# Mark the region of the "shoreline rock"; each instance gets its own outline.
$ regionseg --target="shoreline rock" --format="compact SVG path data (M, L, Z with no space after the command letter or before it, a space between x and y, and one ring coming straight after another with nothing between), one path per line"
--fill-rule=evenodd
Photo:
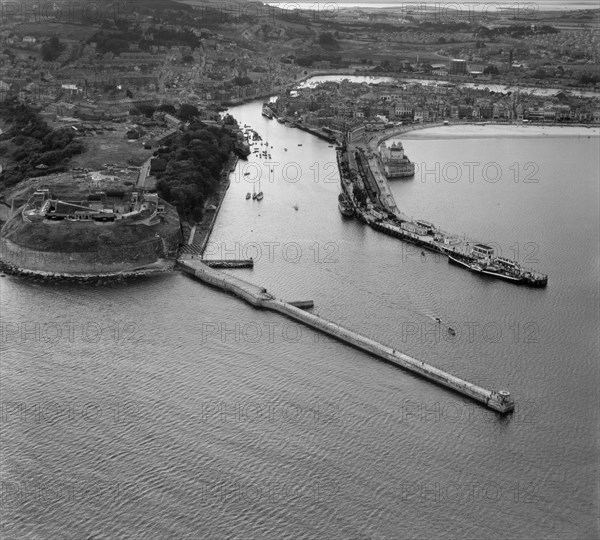
M172 271L175 265L175 260L164 260L154 266L149 266L138 270L124 271L115 273L99 274L79 274L57 273L31 270L19 267L0 261L0 272L6 275L21 277L35 281L39 281L49 283L68 282L72 283L93 284L99 285L126 281L126 280L142 278L151 275L166 273Z

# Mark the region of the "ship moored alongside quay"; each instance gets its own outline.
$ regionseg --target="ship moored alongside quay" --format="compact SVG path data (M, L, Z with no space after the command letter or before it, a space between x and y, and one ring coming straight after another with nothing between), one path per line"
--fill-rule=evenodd
M342 215L346 217L352 217L354 214L354 207L349 197L344 193L340 193L338 196L338 207Z
M466 268L473 272L492 277L501 279L515 283L522 284L534 287L545 287L547 284L547 276L533 271L524 269L516 262L493 256L482 258L472 255L471 256L448 253L449 263L455 264Z
M263 116L269 119L273 119L276 116L274 112L271 108L268 103L264 103L263 105L262 112L262 116Z
M548 276L530 269L522 268L518 262L496 256L493 248L482 243L466 242L458 236L441 230L431 223L421 220L414 220L400 212L387 185L387 179L378 171L373 171L372 166L361 148L354 145L342 145L336 149L338 167L343 191L353 193L355 188L366 195L366 201L360 204L355 197L348 197L348 201L354 206L354 213L357 218L380 232L449 257L449 262L485 276L537 288L547 287Z

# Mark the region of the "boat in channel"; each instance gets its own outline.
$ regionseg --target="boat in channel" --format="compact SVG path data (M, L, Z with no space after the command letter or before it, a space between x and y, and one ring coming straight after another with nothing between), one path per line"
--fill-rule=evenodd
M266 102L263 105L262 112L262 116L263 116L269 119L273 119L275 115L273 111Z
M346 217L352 217L354 214L354 208L352 203L348 196L344 193L340 193L338 196L338 207L342 215Z

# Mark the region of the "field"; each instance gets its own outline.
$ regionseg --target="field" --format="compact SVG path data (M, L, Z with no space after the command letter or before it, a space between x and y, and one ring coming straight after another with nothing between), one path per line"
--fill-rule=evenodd
M69 172L31 178L25 180L4 194L7 200L15 199L21 201L27 200L36 189L44 187L49 189L56 196L72 200L83 199L92 191L107 190L118 190L129 191L137 181L138 171L132 171L120 169L113 173L105 172L105 176L110 176L110 180L92 183L89 177L83 178L76 178Z
M61 39L78 40L86 40L99 30L90 26L86 26L79 24L69 24L65 22L50 22L44 19L44 15L39 15L40 22L32 22L20 24L11 29L12 33L22 36L26 35L41 38L45 38L49 36L56 35Z
M126 137L126 132L128 128L124 125L115 124L116 131L105 131L101 134L95 134L86 136L81 139L84 143L86 148L85 152L76 156L71 160L70 164L71 168L82 167L94 170L100 169L103 163L115 163L122 166L133 165L139 165L152 155L152 150L148 150L144 149L140 139L136 140L128 141Z

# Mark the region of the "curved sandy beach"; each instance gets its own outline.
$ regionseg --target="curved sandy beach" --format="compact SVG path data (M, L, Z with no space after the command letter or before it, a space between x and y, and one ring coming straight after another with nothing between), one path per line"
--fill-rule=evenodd
M600 127L596 126L591 127L577 126L551 126L518 124L504 125L492 123L484 124L454 124L411 130L401 135L403 139L434 139L457 138L468 138L529 137L600 137Z

